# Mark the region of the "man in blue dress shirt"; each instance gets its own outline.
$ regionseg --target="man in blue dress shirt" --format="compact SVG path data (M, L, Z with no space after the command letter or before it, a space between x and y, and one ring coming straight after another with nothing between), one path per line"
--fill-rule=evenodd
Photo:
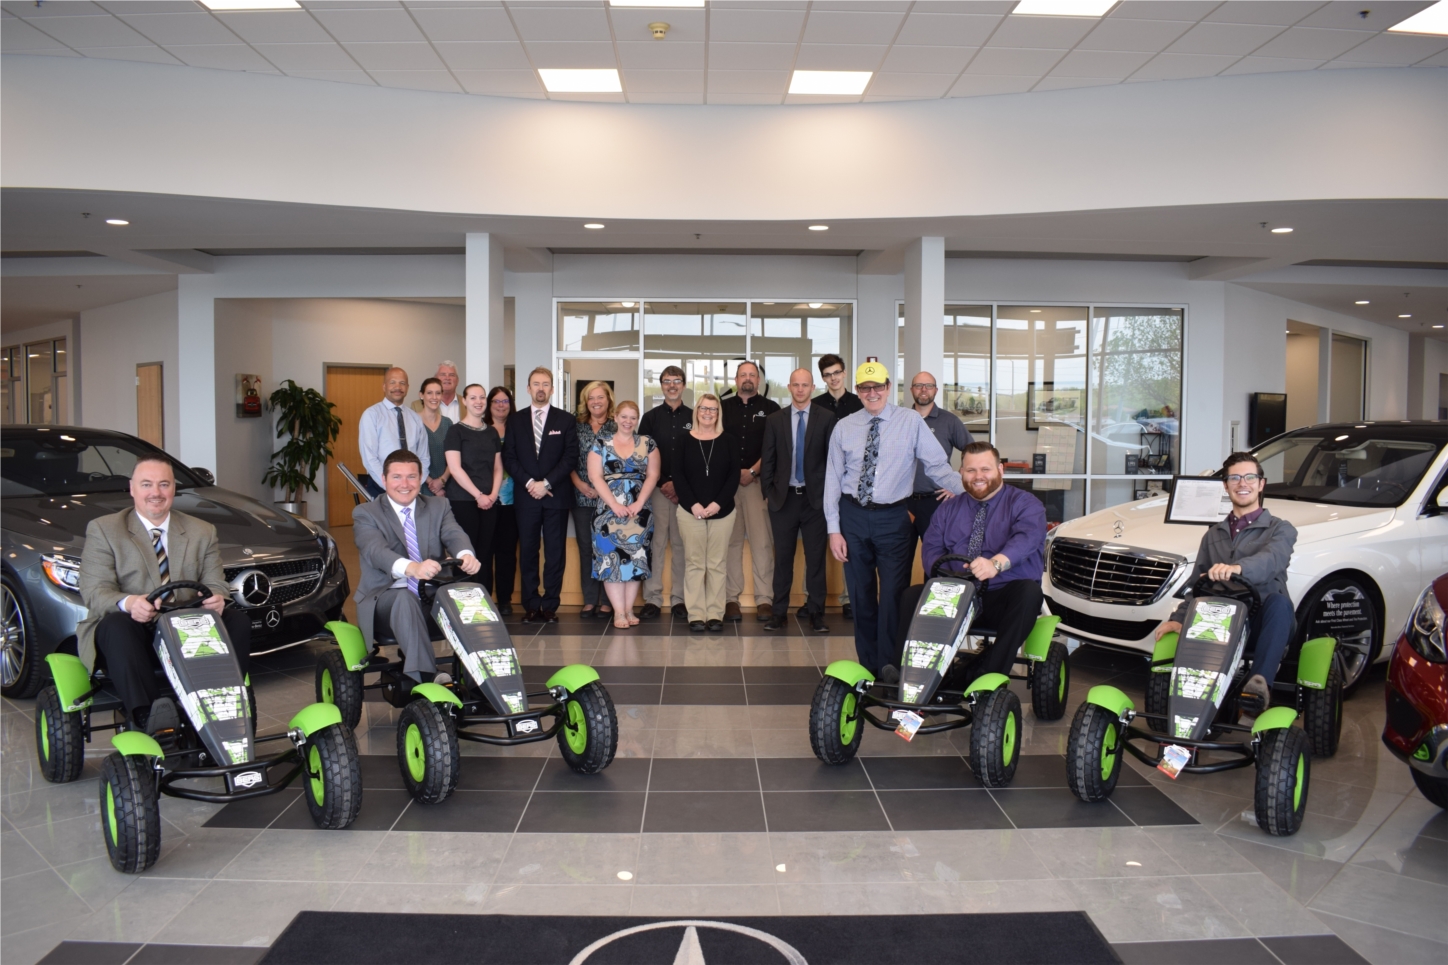
M889 402L892 389L886 366L871 358L856 370L856 390L865 408L839 421L831 437L825 481L824 506L831 553L843 563L854 614L855 640L859 663L886 682L898 681L898 672L893 665L898 651L897 604L909 581L915 538L905 504L914 490L917 461L931 480L954 495L962 493L961 480L951 468L938 441L919 414Z
M383 493L384 459L396 450L407 450L418 456L424 479L430 478L429 451L426 428L420 416L406 404L409 385L407 373L399 367L391 367L384 374L384 399L363 411L358 424L360 451L364 472L358 479L374 499Z

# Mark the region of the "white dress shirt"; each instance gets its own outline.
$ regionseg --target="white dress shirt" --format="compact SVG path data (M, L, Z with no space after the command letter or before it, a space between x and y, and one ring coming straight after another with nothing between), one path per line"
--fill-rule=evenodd
M151 530L158 529L162 530L161 541L162 547L166 552L169 560L169 512L165 519L158 524L150 522L138 512L135 512L136 517L154 545L154 539L151 535ZM126 601L132 597L127 596L118 601L118 608L123 612L127 612Z
M404 421L407 449L417 455L421 463L422 479L429 478L430 459L426 428L420 416L407 405L397 406L386 398L363 411L359 421L359 447L364 469L379 487L383 485L383 466L385 457L397 449L398 438L396 410L400 410Z
M411 509L412 522L416 533L417 513L418 503L416 498L406 507L398 503L388 495L385 499L396 515L404 533L405 541L406 522L403 516L403 509ZM391 573L394 578L392 585L393 589L407 585L406 569L408 564L413 561L406 557L399 557L394 563L391 569ZM459 553L459 558L474 555L471 550L464 550Z

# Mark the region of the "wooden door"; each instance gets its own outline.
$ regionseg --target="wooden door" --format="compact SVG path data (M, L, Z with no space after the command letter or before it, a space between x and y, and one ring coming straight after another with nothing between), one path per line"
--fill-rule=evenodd
M160 448L164 448L163 367L161 362L137 364L136 376L137 436Z
M331 365L326 368L324 396L336 406L334 412L342 421L340 433L333 447L334 457L327 470L327 523L329 527L351 525L354 491L334 465L339 461L357 476L365 472L360 456L358 426L361 414L369 407L382 399L382 384L386 366L357 366Z

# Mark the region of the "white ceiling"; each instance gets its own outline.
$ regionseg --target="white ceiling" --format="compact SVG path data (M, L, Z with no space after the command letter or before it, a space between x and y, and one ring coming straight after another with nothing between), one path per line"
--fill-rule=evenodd
M934 99L1250 73L1386 66L1448 66L1448 37L1384 33L1433 0L1325 2L1312 0L1122 0L1103 18L1016 16L1009 2L917 0L835 2L711 0L704 9L612 8L600 0L408 0L302 0L303 10L214 13L189 0L126 0L119 2L4 0L0 5L0 43L5 53L110 59L273 74L375 86L512 97L692 104L763 104ZM871 83L859 98L787 96L793 69L874 71ZM619 68L623 94L547 94L537 68ZM660 19L672 25L666 40L651 40L647 24Z

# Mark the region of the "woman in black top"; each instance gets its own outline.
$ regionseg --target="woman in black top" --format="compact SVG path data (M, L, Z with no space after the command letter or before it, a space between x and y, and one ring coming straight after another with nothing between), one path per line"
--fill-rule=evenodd
M491 557L479 556L483 563L478 579L492 594L501 614L510 616L513 611L511 601L517 581L518 557L518 532L514 503L514 482L505 471L498 501L492 511L496 516ZM499 436L500 440L505 439L507 422L513 411L514 401L512 392L501 384L489 390L483 419Z
M691 632L722 631L726 591L727 556L734 523L734 499L739 486L741 450L739 439L721 430L720 401L714 394L705 394L696 401L693 430L676 437L675 448L670 461L678 504L676 514L685 550L685 605L688 611Z
M464 418L449 429L444 445L449 475L446 485L446 495L450 502L455 519L467 534L477 557L481 560L491 559L493 534L498 514L495 507L502 487L503 473L501 454L502 442L496 430L484 424L483 417L486 407L486 390L481 385L473 384L466 387L463 393Z

